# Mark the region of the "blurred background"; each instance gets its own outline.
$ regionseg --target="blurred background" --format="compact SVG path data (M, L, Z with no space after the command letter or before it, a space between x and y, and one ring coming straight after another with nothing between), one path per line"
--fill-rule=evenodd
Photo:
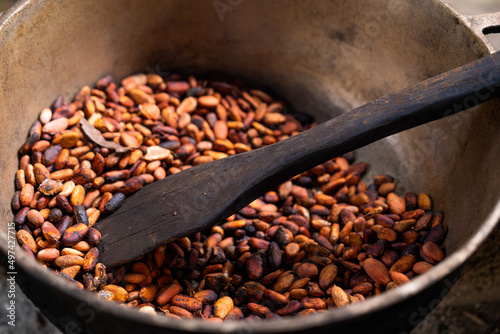
M482 333L487 334L500 334L500 275L500 256L497 248L500 243L500 227L497 227L496 231L481 248L475 256L468 262L463 275L440 304L413 330L410 334L435 334L439 333L454 334ZM8 326L6 316L0 316L0 334L30 334L34 333L45 334L61 334L59 330L52 325L26 297L18 287L16 293L16 327ZM476 14L492 12L500 12L500 0L448 0L458 11L468 14ZM3 315L8 302L6 284L5 268L0 267L0 315ZM16 1L8 0L0 0L0 14L8 8ZM488 36L496 49L500 50L500 34Z
M0 0L0 12L2 12L6 10L6 9L10 7L10 5L14 3L16 1L8 0Z

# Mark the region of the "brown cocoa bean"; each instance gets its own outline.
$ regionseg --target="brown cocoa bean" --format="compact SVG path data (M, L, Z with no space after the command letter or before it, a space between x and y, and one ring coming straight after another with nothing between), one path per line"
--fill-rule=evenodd
M113 284L109 284L102 287L102 290L108 291L112 293L113 295L113 300L121 302L125 302L127 300L128 296L128 292L123 288L119 286Z
M44 222L41 226L41 229L43 234L47 241L51 242L55 242L59 240L61 238L61 234L59 231L52 223L48 222Z
M58 249L54 248L47 248L42 250L41 250L36 254L37 259L44 261L49 262L53 261L60 256L60 253Z
M396 272L405 273L412 269L416 261L416 256L412 254L407 254L409 255L402 256L390 269L389 273Z
M289 301L288 297L275 291L270 289L266 289L264 292L264 296L265 296L270 300L279 305L285 305Z
M224 318L225 321L236 320L242 319L244 316L240 308L236 307L234 307L231 311L230 310Z
M429 263L424 261L420 261L420 262L415 263L412 269L416 274L422 274L426 272L434 267L433 265Z
M42 225L44 222L44 218L40 212L36 210L32 209L27 212L26 217L32 224L38 227Z
M259 280L263 275L264 270L263 266L263 262L262 255L258 253L255 253L248 258L246 262L246 270L248 277L252 280Z
M86 235L88 231L89 227L84 224L80 223L78 223L66 229L62 236L62 241L65 246L73 246L83 239Z
M410 281L410 279L404 274L400 272L394 271L390 274L392 279L397 285L401 285Z
M162 306L168 303L175 295L179 294L182 290L182 289L181 285L177 283L174 283L170 285L159 291L156 297L156 302L161 306Z
M385 265L381 262L373 258L367 258L363 263L363 268L370 277L376 282L382 285L387 285L391 280L389 273L389 271Z
M82 266L84 263L84 259L78 256L72 255L64 255L57 258L56 258L54 262L56 266L63 268L69 267L72 266Z
M309 308L317 310L321 310L326 309L327 305L321 298L315 298L305 297L300 301L303 308Z
M334 303L336 307L342 307L348 305L350 302L348 296L343 289L335 285L335 286L332 287L331 291L331 295Z
M260 316L265 316L272 312L271 311L268 307L267 307L263 305L251 302L247 304L247 306L248 310Z
M170 303L175 306L181 307L191 312L194 312L199 310L203 307L201 301L196 298L178 294L171 299Z
M232 298L228 296L224 296L219 299L215 302L213 307L215 316L220 317L218 318L224 319L227 315L234 307L234 303Z
M303 278L306 277L310 278L314 277L318 275L318 270L317 266L311 263L301 263L297 268L296 272L298 276Z
M87 253L84 258L84 261L82 266L84 271L90 271L94 269L97 264L99 255L99 251L96 247L92 247Z
M389 193L387 196L387 203L391 212L399 215L406 211L406 206L404 198L400 197L394 193Z
M444 258L444 253L439 246L435 243L431 241L427 241L422 247L422 252L428 257L434 260L439 262L440 261Z
M338 267L334 264L329 264L322 269L319 276L318 282L321 289L327 289L334 281L336 277L338 272Z

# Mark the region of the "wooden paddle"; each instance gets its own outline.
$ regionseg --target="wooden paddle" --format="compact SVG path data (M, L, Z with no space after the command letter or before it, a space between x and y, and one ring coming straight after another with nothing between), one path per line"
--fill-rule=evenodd
M106 266L112 267L134 259L169 241L207 228L223 220L275 186L294 176L328 160L395 133L450 115L491 99L500 88L500 53L496 53L371 102L290 138L272 145L191 168L145 187L127 199L119 210L98 222L96 227L101 232L100 259Z

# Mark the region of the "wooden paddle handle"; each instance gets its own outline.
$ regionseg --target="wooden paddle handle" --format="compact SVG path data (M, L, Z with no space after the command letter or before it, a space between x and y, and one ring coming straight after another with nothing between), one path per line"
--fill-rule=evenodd
M207 228L221 221L273 187L296 175L333 158L395 133L456 113L492 98L500 87L500 52L369 103L290 138L272 145L191 168L149 185L130 197L118 211L96 223L103 237L99 246L104 264L111 266L128 261L153 249L164 242Z
M468 64L378 99L323 123L311 129L271 146L265 147L267 155L255 154L255 160L249 159L248 163L266 167L256 172L253 179L266 184L266 189L270 183L277 184L330 159L361 147L393 134L463 111L499 95L500 87L500 51Z

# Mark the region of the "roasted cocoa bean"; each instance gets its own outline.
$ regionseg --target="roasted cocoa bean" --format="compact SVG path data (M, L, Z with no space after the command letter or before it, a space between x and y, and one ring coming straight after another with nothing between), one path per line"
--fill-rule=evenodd
M159 291L156 297L156 301L158 305L162 306L170 302L171 299L182 291L182 289L181 285L177 283L174 283L164 288Z
M84 224L80 223L78 223L66 229L62 236L62 241L65 246L73 246L83 239L86 235L88 231L89 227Z
M215 302L213 307L214 311L214 315L222 319L224 319L227 315L234 307L234 303L231 297L227 296L224 296L219 299Z
M196 298L183 295L180 295L180 294L173 297L170 302L172 305L181 307L191 312L194 312L199 310L203 307L201 301Z
M43 234L47 241L52 242L56 242L60 239L61 235L59 231L52 223L48 222L45 222L41 225L41 229Z
M112 198L107 201L104 207L104 211L108 213L112 213L119 209L123 204L125 200L126 196L121 192L117 192Z
M94 269L98 261L99 251L96 247L92 247L87 253L84 258L84 261L82 267L84 271L90 271Z
M246 262L246 270L248 277L252 280L259 280L263 275L264 271L262 255L259 253L255 253L248 258Z
M382 285L387 285L391 280L389 273L389 271L385 265L381 262L373 258L367 258L363 263L363 268L370 277L376 282Z
M76 222L80 224L85 224L83 225L89 226L88 216L87 215L85 207L82 205L78 204L73 207L73 213L75 217Z

